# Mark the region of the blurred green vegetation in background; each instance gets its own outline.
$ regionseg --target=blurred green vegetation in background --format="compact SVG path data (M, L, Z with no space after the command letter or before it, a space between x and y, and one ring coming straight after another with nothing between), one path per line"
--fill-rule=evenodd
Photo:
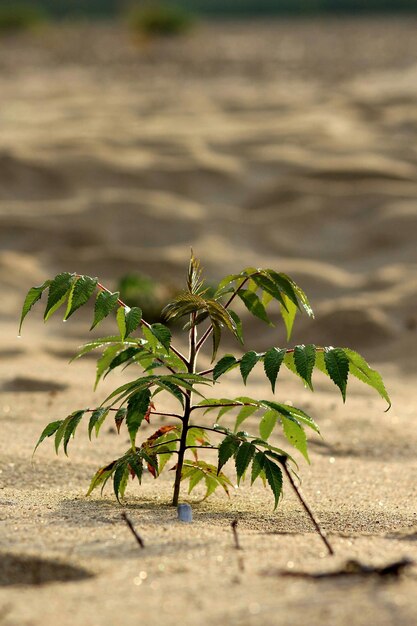
M282 14L293 15L328 13L353 13L362 14L380 12L417 12L417 0L164 0L164 5L171 5L193 13L215 17L228 16L232 17L247 16L278 15ZM54 17L77 16L112 16L124 14L131 4L130 0L25 0L25 4L38 8L42 8ZM16 5L16 0L0 0L0 7L8 5ZM158 5L158 0L147 0L146 4ZM140 0L135 1L140 4Z
M0 2L0 34L11 33L30 29L42 22L46 20L46 15L45 11L37 6L27 3L22 3L14 1L4 2Z
M175 5L164 2L148 2L144 3L134 3L127 13L128 23L130 27L134 32L151 37L156 36L174 36L182 34L186 32L191 28L193 21L191 14L184 9Z
M161 311L166 304L178 294L178 289L156 281L143 274L137 273L129 273L121 277L117 285L117 291L119 291L121 300L131 307L136 306L141 309L145 318L151 323L164 321L161 317Z

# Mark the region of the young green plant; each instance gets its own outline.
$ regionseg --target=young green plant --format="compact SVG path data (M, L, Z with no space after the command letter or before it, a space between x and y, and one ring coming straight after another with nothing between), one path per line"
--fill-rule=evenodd
M226 464L233 459L238 483L248 474L252 485L258 478L271 488L276 508L282 494L283 474L287 478L319 532L320 528L294 481L293 472L297 465L292 453L271 443L270 438L275 429L281 430L285 441L308 461L306 429L319 433L317 422L299 407L269 399L256 399L246 395L232 398L207 396L207 391L219 385L219 380L234 368L238 368L245 385L254 367L261 362L274 394L282 366L299 377L305 386L313 390L312 375L315 368L329 377L338 388L345 402L349 374L372 387L390 404L390 400L380 375L356 352L348 348L299 345L292 347L273 346L265 352L247 351L241 356L226 354L216 360L223 331L229 331L243 346L242 323L234 308L239 299L253 316L270 326L269 305L276 301L289 340L297 313L302 312L313 318L313 311L303 290L288 275L269 269L249 268L223 279L214 292L206 290L199 261L192 255L189 264L186 287L162 310L165 320L185 319L184 329L188 335L188 354L184 355L172 342L171 330L161 323L148 324L138 307L129 307L95 278L73 273L62 273L29 290L23 306L20 324L44 292L48 292L44 317L45 321L66 303L64 321L95 296L94 317L90 331L115 310L118 330L116 334L95 339L83 345L74 359L96 350L101 353L97 361L95 385L115 368L130 367L140 371L128 382L116 388L98 407L78 409L65 418L50 422L41 434L35 448L46 438L54 437L56 452L62 446L66 455L69 443L82 419L88 416L88 436L98 435L105 420L112 416L118 432L126 427L131 445L121 456L100 468L92 478L88 493L112 480L114 492L118 500L124 497L129 477L141 483L144 467L157 479L172 456L176 459L172 504L178 505L182 481L189 480L189 493L200 483L205 483L206 498L220 486L228 494L232 481L223 471ZM140 441L140 429L143 423L156 419L164 420L153 435ZM211 367L202 370L199 366L199 355L211 339ZM159 394L168 394L177 408L169 412L157 410ZM251 416L258 418L258 432L249 435L241 426ZM201 459L198 454L205 450L217 450L217 466ZM234 429L218 423L227 412L234 416ZM209 423L204 416L216 415Z

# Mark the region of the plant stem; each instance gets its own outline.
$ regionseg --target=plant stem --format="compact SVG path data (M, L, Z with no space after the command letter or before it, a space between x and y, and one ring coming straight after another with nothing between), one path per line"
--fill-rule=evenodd
M299 500L307 514L311 520L316 530L326 547L330 555L334 555L334 551L331 545L326 536L324 531L321 527L319 522L315 516L313 512L305 500L300 490L297 486L288 468L285 459L281 463L281 464L288 479Z
M178 458L175 478L173 500L172 505L177 507L180 493L180 487L184 458L187 447L186 444L192 405L192 391L190 390L185 393L185 403L184 412L182 420L182 429L180 443L178 453ZM187 366L188 372L194 374L196 369L196 360L197 352L196 348L197 332L195 322L196 313L192 313L190 317L191 326L189 334L189 358L187 362Z
M170 348L174 354L180 358L184 363L184 364L188 364L186 357L178 350L174 347L170 345ZM101 283L97 283L97 288L102 291L109 293L113 293L103 285ZM140 324L151 330L151 325L142 318ZM116 301L119 305L125 308L130 308L120 298ZM169 367L167 368L175 371Z

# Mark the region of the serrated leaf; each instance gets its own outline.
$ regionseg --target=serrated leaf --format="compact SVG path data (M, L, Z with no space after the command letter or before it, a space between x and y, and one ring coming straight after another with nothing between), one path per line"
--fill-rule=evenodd
M98 435L99 429L104 420L109 412L109 408L105 407L99 407L93 411L90 417L88 428L88 434L90 441L91 439L92 432L95 427L96 430L96 436Z
M110 345L103 353L101 357L97 360L96 369L96 378L94 388L95 391L99 382L104 373L110 365L116 355L120 350L120 344L116 345Z
M106 376L114 369L119 366L129 362L138 354L142 351L142 348L135 347L131 345L130 347L120 352L114 357L110 363L107 368Z
M294 348L294 363L298 374L305 382L312 391L313 389L311 378L316 358L316 349L314 345L310 344L308 345L299 345Z
M116 318L117 324L119 329L121 341L125 340L126 334L126 310L124 306L120 306L117 311Z
M114 492L119 503L120 503L120 497L123 497L127 481L128 473L128 468L126 462L120 462L117 466L114 473L113 480L113 484Z
M221 335L222 329L221 325L216 323L212 320L212 357L211 361L213 362L216 357L218 349L221 339Z
M276 424L278 416L276 410L270 409L265 412L259 424L259 431L262 439L267 440L271 434Z
M112 293L102 290L97 295L95 303L94 314L94 318L93 323L90 330L93 330L101 321L107 317L110 313L118 304L119 292Z
M235 464L237 476L237 482L239 485L241 479L252 459L256 452L256 448L252 443L248 442L243 442L240 446L235 457Z
M65 455L67 455L67 450L69 441L71 436L73 436L78 425L87 410L83 410L79 410L72 413L71 418L68 423L65 430L63 441L63 446Z
M286 306L280 306L280 312L284 322L286 328L287 334L287 342L291 338L292 332L293 327L296 315L298 310L296 305L286 296L284 294L283 298Z
M222 375L237 365L238 363L237 359L233 355L227 354L221 358L217 363L214 368L213 373L213 379L216 380Z
M75 274L65 272L56 276L52 281L49 286L47 303L44 315L44 320L47 321L52 314L64 303L73 283L76 279Z
M136 455L136 456L129 457L128 461L130 470L133 478L135 475L141 485L141 483L143 472L143 460L140 456Z
M290 301L299 309L299 304L297 296L295 289L295 283L290 277L283 273L278 273L275 271L270 269L265 271L276 287L282 294L286 296L286 300L284 297L284 306Z
M268 483L273 493L275 502L274 507L274 511L277 507L282 491L282 485L283 481L282 472L280 468L264 454L263 467Z
M132 307L125 310L125 321L126 331L125 337L127 337L137 329L141 322L142 318L142 310L138 307Z
M349 369L349 360L343 349L339 348L333 348L325 348L324 353L324 360L327 371L330 377L340 390L344 403L346 399L346 391Z
M240 362L240 371L244 384L246 385L247 378L254 367L257 364L261 357L261 355L256 352L252 350L244 354Z
M95 488L102 484L103 487L114 471L116 464L115 460L106 466L99 469L94 475L92 479L88 490L85 496L89 496Z
M164 381L161 376L160 378L156 380L156 383L161 390L164 390L171 394L174 398L178 400L182 407L184 407L184 396L179 386L166 379Z
M285 304L281 291L274 282L269 276L261 273L253 275L253 281L261 288L272 298L278 301L281 305L285 306Z
M228 310L229 314L232 319L235 326L235 335L239 342L243 345L244 341L243 336L243 327L242 322L240 318L233 310Z
M248 290L241 289L238 291L238 295L241 299L247 308L252 314L268 324L272 325L270 321L266 312L265 308L259 298L256 294Z
M222 441L218 448L218 461L217 474L219 474L222 468L232 456L234 456L239 447L241 442L235 437L231 435L227 435Z
M127 408L125 407L120 407L116 412L115 416L114 418L117 431L118 434L120 434L120 429L122 424L126 417L127 412Z
M54 444L56 453L58 454L58 452L59 446L64 436L67 425L71 418L71 416L67 416L62 422L62 423L57 430L55 434Z
M265 354L264 361L264 369L265 373L271 384L272 392L275 393L276 382L281 365L284 359L286 353L286 349L277 348L273 347Z
M258 451L254 456L253 459L252 463L251 480L251 485L253 484L256 479L261 473L263 471L264 463L264 455L263 453Z
M370 368L370 367L364 358L358 353L348 348L343 348L344 352L349 360L349 369L350 373L363 382L375 389L383 399L385 399L389 406L387 410L391 407L391 401L383 382L381 375L375 370Z
M201 470L197 469L193 469L195 470L191 472L189 476L189 485L188 494L190 494L195 487L196 487L199 482L205 478L205 475Z
M258 406L244 406L239 412L237 416L234 428L234 431L237 432L240 425L249 417L255 412L258 410Z
M297 408L290 405L274 402L263 400L261 402L263 406L268 407L272 409L278 413L291 417L304 424L308 426L317 433L320 434L319 428L315 421L310 416L300 409Z
M149 389L144 389L132 395L129 399L127 405L126 423L128 430L132 446L132 449L135 449L136 434L148 410L151 399L151 395Z
M287 439L296 449L300 451L307 461L307 462L311 462L309 460L307 448L307 439L304 431L300 423L293 417L289 415L284 415L281 411L280 416L283 426L284 433Z
M22 309L18 333L20 334L23 322L26 316L29 312L33 306L41 297L44 290L49 286L51 282L50 280L46 280L41 286L33 287L29 290L25 298L24 303Z
M63 422L63 420L58 420L48 424L44 429L41 434L34 449L33 453L34 455L39 445L43 442L45 438L50 437L55 434L58 429L59 429Z
M167 353L169 353L172 336L170 331L167 327L160 323L154 323L150 328L151 332L165 349Z
M68 299L68 306L64 317L64 321L68 319L71 315L88 301L95 291L98 282L97 278L92 278L88 276L79 276L73 283Z

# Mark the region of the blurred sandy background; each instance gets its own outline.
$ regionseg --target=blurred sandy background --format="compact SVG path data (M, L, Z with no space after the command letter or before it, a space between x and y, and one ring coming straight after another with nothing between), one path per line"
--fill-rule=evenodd
M354 556L376 563L416 553L415 362L417 316L417 17L363 18L332 18L201 24L184 39L138 41L122 26L103 24L46 26L34 34L0 37L0 379L2 387L0 402L0 545L3 552L54 557L93 571L97 578L37 588L0 587L0 624L25 626L56 623L69 624L135 624L146 619L185 624L416 624L415 574L383 587L374 581L312 583L263 575L277 566L314 570L335 565L322 559L321 546L289 492L275 515L269 494L261 488L234 494L229 503L220 496L196 508L197 522L191 527L178 527L173 510L157 504L169 502L170 475L157 493L149 476L142 492L130 490L132 518L140 525L151 547L138 555L110 492L103 498L81 499L90 476L100 462L118 453L120 446L110 432L92 446L79 432L68 460L54 457L50 444L44 444L32 466L29 455L44 423L63 417L78 404L100 403L102 394L92 395L93 361L67 367L67 359L86 333L84 320L43 328L40 310L28 322L23 341L16 338L19 309L28 288L63 270L96 275L111 288L128 271L139 271L169 285L180 286L191 245L213 281L249 265L289 272L308 292L317 316L314 324L300 319L293 341L350 346L379 366L395 402L390 414L372 392L355 385L345 408L330 385L321 382L314 397L289 378L283 393L319 419L326 442L312 441L312 468L301 467L306 490L337 547L339 558ZM250 325L247 330L249 350L284 344L283 332ZM245 545L246 574L237 573L228 524L235 515L241 516L242 541ZM229 393L241 394L238 378L231 377ZM261 373L253 378L261 393L268 393Z

